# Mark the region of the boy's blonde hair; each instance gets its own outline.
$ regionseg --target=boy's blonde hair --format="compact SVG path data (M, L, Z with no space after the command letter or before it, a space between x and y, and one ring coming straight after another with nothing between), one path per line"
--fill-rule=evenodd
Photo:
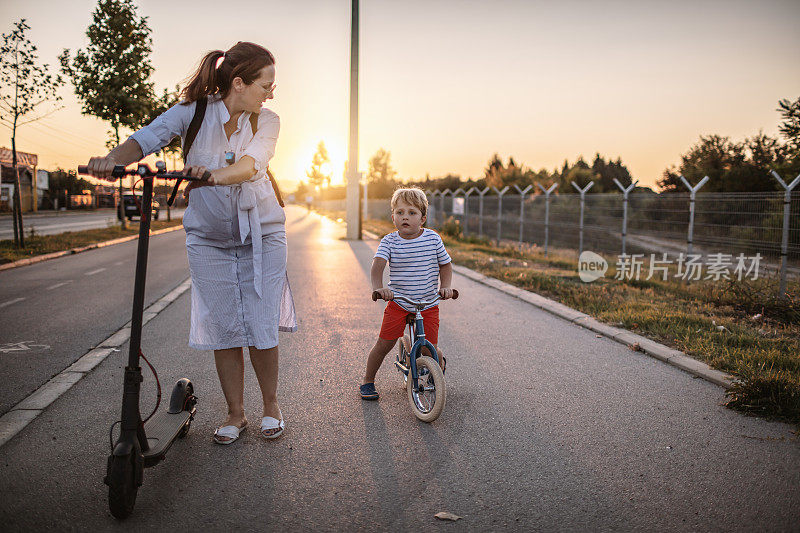
M394 191L391 201L392 212L396 208L397 202L401 200L406 203L419 209L423 217L427 216L428 201L427 197L421 189L416 187L410 188L400 188Z

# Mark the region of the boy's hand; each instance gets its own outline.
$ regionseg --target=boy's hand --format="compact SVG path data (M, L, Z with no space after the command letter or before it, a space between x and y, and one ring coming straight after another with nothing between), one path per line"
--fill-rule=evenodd
M376 292L379 294L379 298L388 301L393 300L393 292L388 288L378 288L380 289L376 289L372 292Z
M441 288L438 292L440 296L443 300L449 299L453 297L453 289L451 288Z

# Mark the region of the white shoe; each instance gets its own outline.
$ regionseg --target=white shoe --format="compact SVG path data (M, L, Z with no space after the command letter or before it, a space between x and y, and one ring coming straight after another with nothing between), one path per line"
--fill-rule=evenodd
M282 414L279 408L280 420L273 418L275 417L266 416L262 418L261 427L260 429L262 437L266 439L274 439L278 437L283 433L285 426Z
M241 427L233 425L224 426L217 429L214 434L213 439L215 443L223 445L228 445L238 440L240 433L247 428L247 424Z

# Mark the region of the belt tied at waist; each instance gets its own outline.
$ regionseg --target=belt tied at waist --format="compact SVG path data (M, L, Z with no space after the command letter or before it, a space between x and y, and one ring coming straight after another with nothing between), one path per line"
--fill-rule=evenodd
M241 191L238 200L238 220L241 243L245 241L250 234L253 251L254 283L256 293L262 299L262 280L263 276L262 265L262 236L260 218L258 208L259 203L269 197L269 190L266 179L261 179L254 181L245 181L240 184Z

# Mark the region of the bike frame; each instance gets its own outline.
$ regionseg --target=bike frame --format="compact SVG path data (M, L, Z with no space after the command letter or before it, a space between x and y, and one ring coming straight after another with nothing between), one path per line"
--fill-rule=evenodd
M418 385L418 378L419 376L416 363L416 359L420 356L422 348L427 347L436 363L440 364L438 352L432 343L425 338L424 327L424 321L421 313L420 306L416 306L414 325L409 325L409 332L412 345L409 355L409 366L407 367L398 361L396 365L406 376L410 374L413 381L413 388L415 392L419 392Z

